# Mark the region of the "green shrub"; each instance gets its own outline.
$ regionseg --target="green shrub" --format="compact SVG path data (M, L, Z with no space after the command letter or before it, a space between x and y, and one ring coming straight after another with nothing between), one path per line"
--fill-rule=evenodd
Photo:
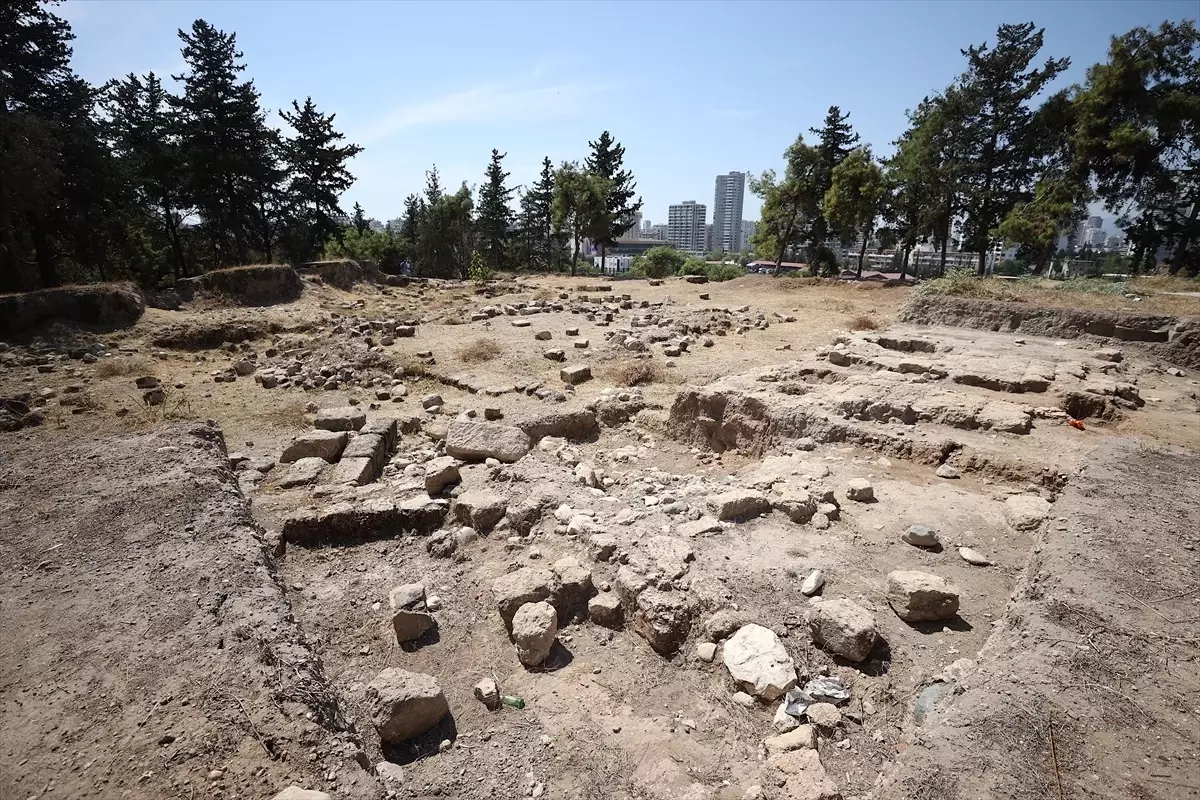
M635 259L629 273L637 277L662 278L678 274L687 261L686 256L682 253L669 246L658 246L649 249L643 254Z
M708 264L704 274L708 277L710 281L719 282L731 280L746 275L745 269L735 264L723 264Z
M477 250L472 253L468 269L468 275L471 281L478 283L482 283L491 279L494 275L494 271L486 265L482 256Z

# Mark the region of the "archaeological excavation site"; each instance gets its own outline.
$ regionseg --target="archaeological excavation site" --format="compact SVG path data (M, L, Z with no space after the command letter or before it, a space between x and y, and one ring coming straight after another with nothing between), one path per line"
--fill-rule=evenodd
M1046 291L1008 300L954 296L918 286L751 275L720 283L693 276L657 280L525 275L467 282L387 276L349 261L217 270L159 294L111 283L0 297L0 799L336 800L534 798L549 800L1173 800L1200 796L1200 296L1150 291L1097 294Z

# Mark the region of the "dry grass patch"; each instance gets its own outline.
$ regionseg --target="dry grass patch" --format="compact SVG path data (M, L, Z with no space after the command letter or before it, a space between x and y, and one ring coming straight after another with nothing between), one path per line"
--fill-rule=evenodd
M311 427L304 409L305 403L298 401L291 401L261 408L263 409L255 416L270 427L286 430L304 430Z
M871 316L865 314L861 314L852 318L848 323L849 329L853 331L860 331L875 330L880 327L877 321Z
M666 375L664 369L656 360L648 359L629 359L618 361L608 368L607 373L611 382L619 386L632 387L648 385L664 381Z
M154 366L150 359L143 357L110 356L99 360L95 365L94 369L96 377L103 378L132 375L153 375Z
M480 337L469 343L458 351L458 359L465 364L476 364L488 362L501 355L502 349L494 340L484 337Z

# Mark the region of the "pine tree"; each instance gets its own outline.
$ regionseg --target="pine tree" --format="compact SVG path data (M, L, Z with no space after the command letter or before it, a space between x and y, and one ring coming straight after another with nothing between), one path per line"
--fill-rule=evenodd
M552 209L555 233L566 233L571 238L573 247L570 269L573 276L576 271L580 245L585 237L599 242L613 227L613 218L607 210L605 201L611 188L602 178L586 170L580 170L575 162L567 162L562 165L554 176L554 195Z
M1033 23L999 26L994 48L986 44L970 47L963 51L969 66L956 83L957 103L955 116L946 122L957 131L956 148L964 200L964 245L978 254L978 273L984 273L993 230L1017 203L1030 200L1043 155L1035 112L1030 103L1046 85L1068 67L1069 59L1047 59L1041 67L1029 68L1043 45L1043 30L1036 30Z
M810 128L810 132L817 136L816 150L819 158L812 189L822 199L833 185L833 171L857 145L859 138L848 121L849 113L844 114L837 105L829 107L822 128ZM809 261L813 271L829 272L835 265L826 243L832 228L822 212L818 211L809 221L805 237L809 247Z
M491 160L485 174L486 180L480 189L478 221L478 233L486 264L493 270L499 269L504 259L506 243L509 239L513 216L509 203L514 190L505 186L509 173L503 171L501 160L506 156L493 148L491 155Z
M341 144L345 137L333 128L334 116L320 113L309 96L302 107L294 100L291 113L281 110L279 115L294 129L295 135L282 142L281 155L289 176L287 196L296 220L303 228L304 246L297 260L307 260L322 249L326 241L336 233L338 227L333 217L341 214L338 197L352 185L354 179L347 166L348 161L363 150L357 144Z
M831 187L824 196L822 203L822 213L833 230L837 232L842 242L846 244L861 236L861 245L857 265L857 277L861 278L866 249L881 211L886 189L883 172L872 156L869 149L864 147L851 152L834 169Z
M603 131L598 140L588 143L592 150L585 162L585 171L599 178L607 188L604 203L605 212L612 221L612 225L594 240L600 246L602 270L605 262L607 248L616 244L617 238L625 234L636 222L636 215L641 209L643 204L640 198L634 201L636 186L632 174L623 168L625 149L613 139L608 131Z
M253 81L239 82L238 77L246 66L238 60L244 55L236 49L236 35L223 33L203 20L194 21L190 32L178 31L188 72L174 77L185 85L183 96L173 101L180 118L181 145L186 157L189 189L219 263L247 263L253 243L270 248L272 238L268 218L282 173L277 164L278 132L268 128Z
M404 205L405 209L403 219L399 233L400 238L405 242L410 251L415 248L418 240L418 232L424 205L421 198L414 194L410 194L405 198Z
M557 266L557 255L561 247L555 237L553 222L554 172L551 160L547 156L543 161L541 176L521 198L520 228L525 250L529 255L533 267L549 271Z
M357 234L361 236L365 234L369 227L367 219L365 216L365 211L361 205L356 202L353 207L352 212L353 214L351 223Z
M37 282L46 287L59 283L57 256L51 244L54 211L61 201L63 132L55 120L62 117L59 100L80 81L69 68L72 35L66 21L49 12L38 0L10 0L0 4L0 201L0 290L20 289L26 282L19 265L32 253L38 268Z

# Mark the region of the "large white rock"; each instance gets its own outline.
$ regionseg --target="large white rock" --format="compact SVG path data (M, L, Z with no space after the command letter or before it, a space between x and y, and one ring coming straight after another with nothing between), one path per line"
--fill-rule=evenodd
M372 721L382 741L390 743L400 743L425 733L435 727L449 711L448 703L435 677L426 674L410 672L396 668L388 668L379 673L367 686L366 699Z
M797 682L794 663L776 634L768 628L752 623L740 628L725 644L723 650L723 662L740 689L766 700L774 700L780 697Z
M528 453L532 446L529 436L519 428L494 423L463 421L451 422L448 428L446 438L446 454L464 460L483 460L489 458L494 458L502 462L515 462Z
M518 657L522 663L528 666L536 666L542 663L550 653L557 633L557 613L550 603L544 601L522 605L512 619L512 638L517 650Z
M332 796L322 791L304 789L297 786L293 785L286 788L273 796L272 800L333 800Z
M362 428L366 421L365 412L360 408L353 406L346 406L337 408L323 409L319 411L314 422L314 428L332 431L356 431Z

